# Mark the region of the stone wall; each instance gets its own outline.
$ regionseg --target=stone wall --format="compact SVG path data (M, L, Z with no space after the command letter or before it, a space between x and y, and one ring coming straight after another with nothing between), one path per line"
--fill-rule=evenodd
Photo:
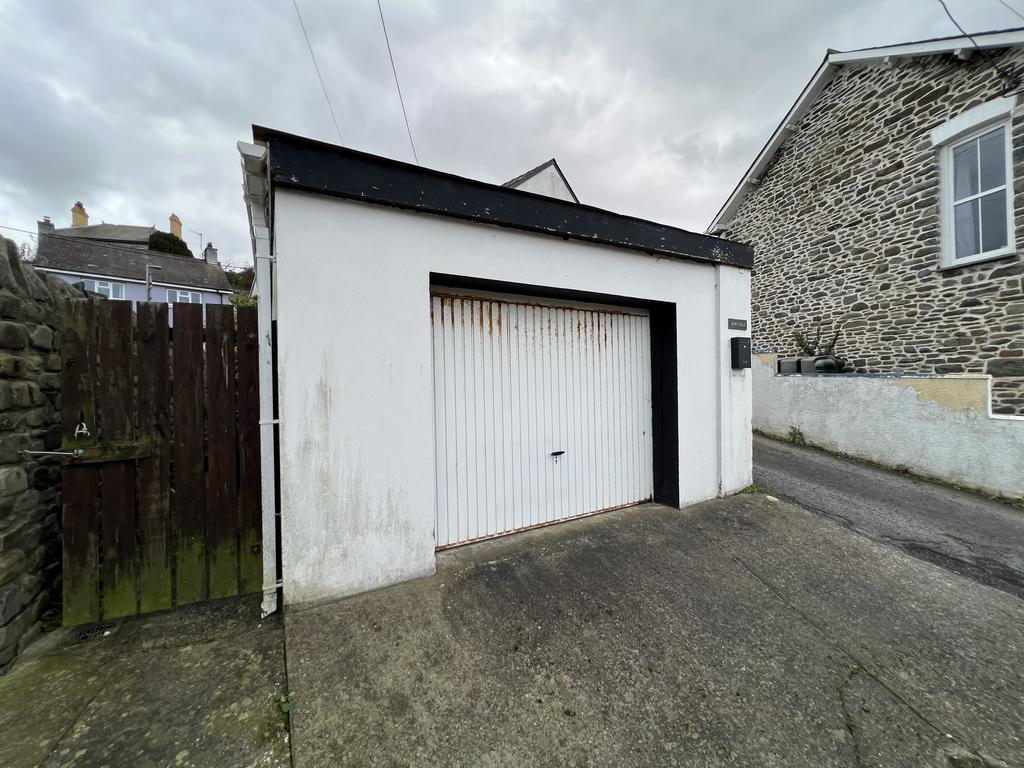
M41 632L43 614L52 606L59 612L61 589L61 537L60 467L54 458L24 456L20 450L57 450L61 443L59 400L61 360L59 353L61 302L80 293L59 278L44 276L19 259L15 243L0 237L0 674L7 669L16 655Z
M841 327L837 351L855 370L871 372L988 373L993 375L993 411L1005 414L1024 414L1024 257L1019 255L940 271L939 163L928 132L959 114L999 96L1001 85L992 68L979 56L965 62L948 55L895 60L895 65L844 65L806 113L726 226L731 238L754 244L756 259L752 299L754 344L786 354L796 353L793 330L812 330L819 318L826 332ZM1012 127L1017 247L1024 248L1024 117L1014 117ZM1024 64L1024 51L995 51L994 61L1012 70Z

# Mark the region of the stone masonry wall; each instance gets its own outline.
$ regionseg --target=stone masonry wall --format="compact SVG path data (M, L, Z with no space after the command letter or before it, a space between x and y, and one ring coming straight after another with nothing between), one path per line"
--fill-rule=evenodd
M23 456L21 450L55 450L61 445L59 389L61 364L59 327L62 300L81 294L62 280L43 275L19 259L15 243L0 236L0 674L7 669L16 655L41 632L43 614L53 601L59 610L61 590L61 504L59 496L60 466L53 458Z
M727 223L730 238L750 243L756 248L752 301L754 344L786 354L796 353L793 330L811 331L819 318L825 331L841 328L837 351L855 370L873 372L992 373L994 412L1024 415L1024 255L1024 117L1013 116L1012 125L1014 196L1017 256L949 269L940 269L939 157L928 136L932 129L961 113L1001 95L1001 83L991 67L978 55L964 63L949 54L897 60L894 65L844 65L822 92ZM994 51L993 60L1010 69L1024 65L1024 50Z

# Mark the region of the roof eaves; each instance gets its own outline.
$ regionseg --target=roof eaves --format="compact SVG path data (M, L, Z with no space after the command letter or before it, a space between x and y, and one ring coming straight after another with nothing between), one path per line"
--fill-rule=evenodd
M958 35L949 37L848 51L829 50L813 76L740 180L709 226L707 232L721 230L723 221L728 220L742 201L747 189L754 184L775 153L788 137L789 127L798 123L833 76L840 65L854 63L866 64L892 58L901 58L954 52L960 48L974 48L969 37ZM982 49L1009 47L1024 44L1024 27L981 33L971 35Z
M724 204L719 210L707 231L711 232L720 229L722 221L728 219L738 206L748 188L756 183L757 178L767 165L776 151L788 137L789 132L788 127L795 124L800 119L830 80L834 73L830 66L828 53L820 65L760 152L747 169Z
M559 175L573 199L577 203L579 203L579 199L572 188L556 160L553 158L551 162L556 171Z
M969 37L962 34L894 44L842 51L830 51L836 64L850 61L864 62L889 56L903 57L951 52L959 48L974 48L971 38L983 49L1005 47L1024 43L1024 26L1005 29L974 33Z
M253 138L269 147L268 169L271 185L291 189L522 230L549 236L595 243L674 258L752 268L754 255L750 246L572 202L458 176L254 125Z
M501 186L513 188L535 176L550 166L557 165L554 157L520 175L501 184Z

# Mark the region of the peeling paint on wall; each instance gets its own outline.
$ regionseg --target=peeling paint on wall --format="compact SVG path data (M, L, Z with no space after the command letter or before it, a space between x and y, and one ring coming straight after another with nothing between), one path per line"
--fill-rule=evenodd
M949 377L907 378L896 379L894 383L914 389L919 400L923 402L934 402L951 411L973 410L988 416L990 408L990 380L989 376L961 377Z

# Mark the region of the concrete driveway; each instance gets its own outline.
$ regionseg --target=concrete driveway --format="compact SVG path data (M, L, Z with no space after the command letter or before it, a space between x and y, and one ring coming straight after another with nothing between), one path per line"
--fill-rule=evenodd
M82 628L55 630L33 644L6 675L0 676L0 765L4 768L162 768L169 765L178 768L283 768L290 765L288 718L280 706L285 692L284 633L278 615L260 621L258 595L196 604L171 611L109 622L109 628L86 639L75 636Z
M453 551L439 558L437 576L333 603L285 612L293 755L297 768L341 765L422 766L956 766L1024 764L1024 601L860 536L812 513L762 495L741 495L680 511L654 506L613 513Z

